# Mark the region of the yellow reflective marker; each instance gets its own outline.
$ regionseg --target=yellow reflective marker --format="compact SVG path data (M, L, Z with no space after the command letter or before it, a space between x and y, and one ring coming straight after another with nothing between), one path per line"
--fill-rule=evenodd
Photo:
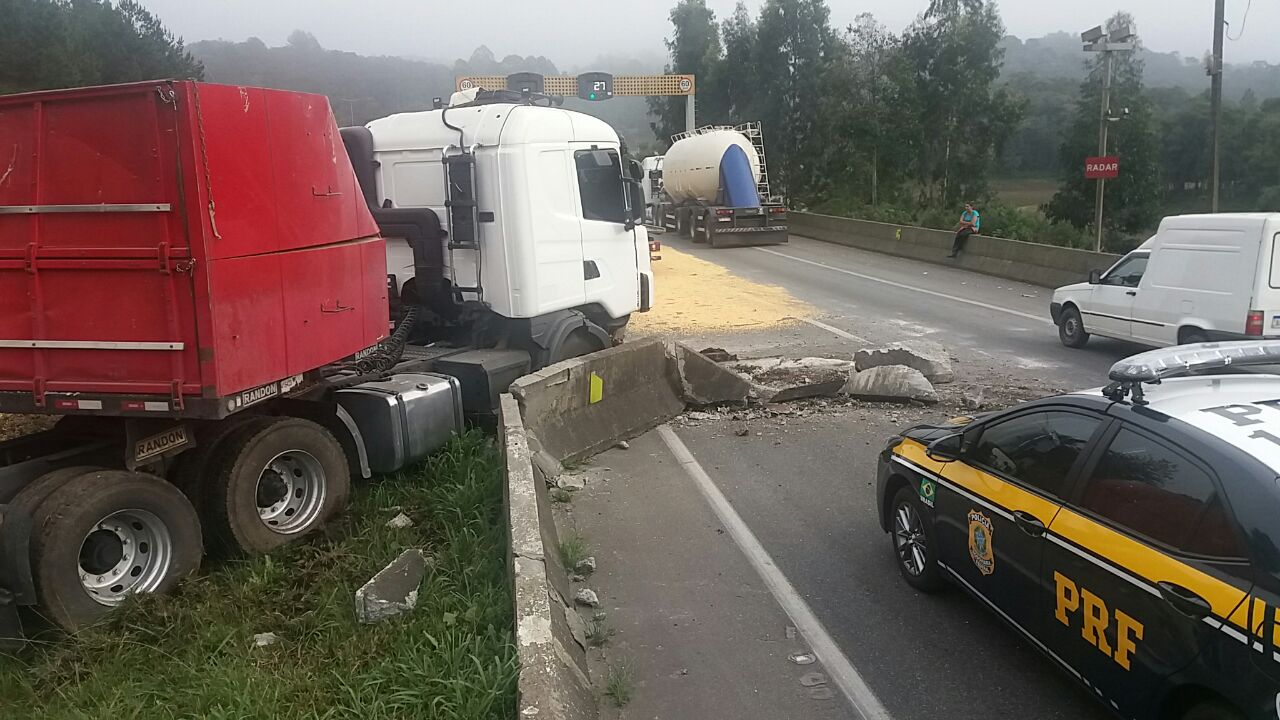
M595 404L601 401L603 397L603 393L604 385L603 380L596 372L591 372L589 379L589 404Z

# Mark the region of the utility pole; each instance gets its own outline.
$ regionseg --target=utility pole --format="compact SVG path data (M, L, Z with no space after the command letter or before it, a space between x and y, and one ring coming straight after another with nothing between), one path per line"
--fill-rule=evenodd
M1098 152L1099 156L1105 156L1107 152L1108 136L1108 126L1111 121L1117 119L1110 114L1110 100L1114 66L1113 53L1120 51L1131 51L1135 49L1134 34L1129 26L1118 27L1107 33L1101 25L1081 33L1081 39L1084 44L1084 51L1102 53L1101 99L1099 121L1099 135ZM1103 213L1105 194L1105 178L1098 178L1097 182L1095 204L1095 251L1100 252L1102 248L1103 232Z
M1098 155L1104 157L1107 153L1108 131L1110 112L1110 98L1113 69L1112 51L1103 50L1103 70L1099 127ZM1105 178L1097 179L1095 206L1095 252L1101 252L1103 237L1103 213L1105 194Z
M1211 212L1215 213L1219 212L1220 170L1220 135L1222 100L1223 47L1225 21L1225 0L1215 0L1213 49L1208 72L1211 77L1211 145L1212 149L1211 182Z

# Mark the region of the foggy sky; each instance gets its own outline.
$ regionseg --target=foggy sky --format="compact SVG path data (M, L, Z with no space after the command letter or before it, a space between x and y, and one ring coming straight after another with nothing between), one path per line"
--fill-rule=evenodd
M667 17L673 0L313 0L141 0L187 43L207 39L243 40L255 35L270 45L280 45L294 28L308 30L327 48L370 54L399 55L446 61L468 56L480 43L489 47L499 59L508 54L547 56L563 70L578 69L602 56L626 56L659 61L666 55L662 41L672 30ZM1213 0L1004 0L999 6L1009 33L1025 39L1061 30L1078 32L1100 23L1119 8L1134 13L1145 46L1157 51L1173 51L1199 58L1211 47ZM1240 41L1226 41L1226 62L1280 61L1280 44L1274 41L1274 30L1280 23L1280 1L1254 0ZM860 12L871 12L893 31L901 31L927 4L927 0L828 0L834 28L848 25ZM1228 35L1239 34L1247 0L1227 0ZM730 15L736 0L707 0L720 20ZM763 0L746 1L754 16Z

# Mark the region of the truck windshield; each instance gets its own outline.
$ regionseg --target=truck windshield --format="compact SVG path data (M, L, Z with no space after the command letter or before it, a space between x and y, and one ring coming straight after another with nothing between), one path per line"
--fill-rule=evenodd
M614 150L584 150L575 153L576 168L582 203L583 219L626 223L625 195L622 181L620 157Z

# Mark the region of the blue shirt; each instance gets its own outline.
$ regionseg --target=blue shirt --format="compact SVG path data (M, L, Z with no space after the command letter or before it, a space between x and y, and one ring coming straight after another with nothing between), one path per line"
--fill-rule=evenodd
M962 212L961 222L971 222L975 233L980 229L980 214L975 210Z

